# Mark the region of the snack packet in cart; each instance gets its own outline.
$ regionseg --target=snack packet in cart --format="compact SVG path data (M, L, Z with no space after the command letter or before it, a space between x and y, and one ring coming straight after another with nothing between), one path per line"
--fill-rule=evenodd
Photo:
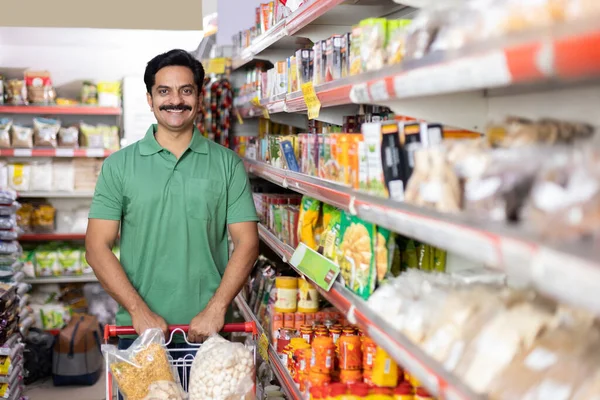
M249 400L254 398L253 390L254 384L254 359L252 350L240 343L231 342L216 334L209 337L202 345L198 351L191 367L188 391L189 400Z
M119 350L115 345L102 345L102 351L106 359L113 377L117 383L120 392L125 400L186 400L187 397L179 382L178 376L169 362L163 333L158 329L148 329L134 341L127 350Z

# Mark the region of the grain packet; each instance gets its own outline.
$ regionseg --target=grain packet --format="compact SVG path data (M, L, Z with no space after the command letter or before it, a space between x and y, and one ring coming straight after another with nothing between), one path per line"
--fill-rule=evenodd
M347 287L364 299L368 299L373 292L375 288L377 276L374 253L375 244L376 228L374 224L364 221L357 217L342 211L341 220L341 242L339 248L338 259L341 272Z

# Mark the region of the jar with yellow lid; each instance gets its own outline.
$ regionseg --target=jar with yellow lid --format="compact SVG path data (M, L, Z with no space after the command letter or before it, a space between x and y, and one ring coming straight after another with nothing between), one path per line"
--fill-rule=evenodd
M383 387L374 387L370 389L369 394L366 398L366 400L394 400L393 397L393 391L391 388Z
M315 313L319 311L319 295L315 287L311 283L304 279L298 279L298 286L297 309L299 312L310 313Z
M329 374L333 371L335 354L335 346L332 339L328 336L319 337L314 338L312 345L311 370L316 372Z
M406 382L402 382L401 384L397 386L394 390L394 400L414 400L413 392L413 388L410 383Z
M284 313L295 313L297 310L298 279L299 278L281 276L276 278L275 284L276 290L276 298L274 306L274 311Z

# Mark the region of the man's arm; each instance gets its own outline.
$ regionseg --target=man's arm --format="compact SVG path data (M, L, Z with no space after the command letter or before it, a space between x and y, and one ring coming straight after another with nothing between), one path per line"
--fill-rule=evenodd
M153 313L148 307L130 282L119 261L111 250L118 236L119 221L98 219L89 219L86 236L86 259L90 265L99 281L109 295L129 312L132 317L132 323L139 336L148 328L160 328L166 336L168 334L167 325L163 318Z
M204 310L191 321L188 336L189 340L197 342L214 333L218 333L223 327L227 309L242 288L247 280L259 253L259 241L257 223L252 221L229 224L229 230L234 246L234 251L228 263L220 285Z

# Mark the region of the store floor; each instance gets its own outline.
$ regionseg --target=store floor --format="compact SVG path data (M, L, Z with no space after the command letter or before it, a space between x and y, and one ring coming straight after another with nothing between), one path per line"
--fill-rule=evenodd
M63 400L67 399L74 400L106 400L105 378L103 374L98 382L94 386L88 387L55 387L52 382L52 379L48 379L44 381L34 383L26 388L25 395L29 397L30 400Z

